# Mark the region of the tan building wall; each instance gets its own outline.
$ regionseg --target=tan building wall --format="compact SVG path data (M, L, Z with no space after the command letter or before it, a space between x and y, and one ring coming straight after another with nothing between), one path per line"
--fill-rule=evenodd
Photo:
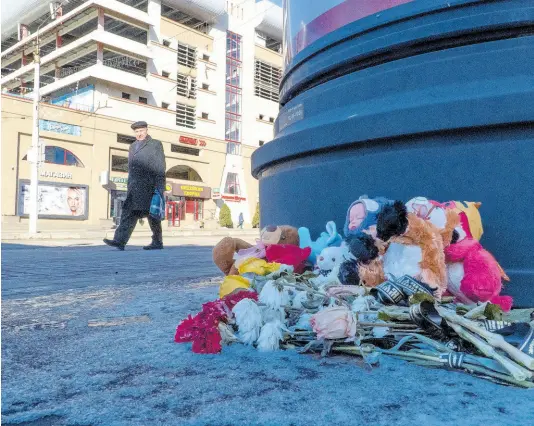
M175 39L186 44L207 52L213 52L213 37L192 29L192 28L182 25L163 16L161 19L160 28L161 35L165 38L170 38Z
M276 52L272 50L256 44L255 47L255 58L259 59L277 67L283 67L283 62L281 54Z
M80 126L81 134L77 136L42 130L40 136L47 146L56 146L70 151L80 160L84 167L79 167L46 163L41 166L40 182L52 182L74 187L88 186L87 220L49 219L39 219L40 226L44 229L78 226L98 226L104 223L110 224L110 190L123 190L126 186L118 178L126 178L128 174L110 170L112 154L127 156L129 145L117 142L117 134L132 135L130 121L77 111L41 103L40 119ZM21 198L21 181L29 181L31 176L30 162L23 159L31 145L32 123L32 102L2 94L2 221L18 222L28 220L19 218L18 206ZM216 188L220 187L226 156L226 143L223 141L152 126L149 122L149 132L152 137L162 141L166 157L167 171L178 165L187 166L195 170L201 178L202 182L168 179L168 183L172 182ZM258 183L250 174L250 160L254 148L243 145L243 159L246 181L248 210L253 216L258 196ZM190 146L179 142L180 135L205 141L206 147L193 146L201 149L199 156L171 152L171 145ZM215 212L216 200L204 200L205 220L209 216L208 212ZM100 180L101 173L107 171L111 179L109 185L101 185Z

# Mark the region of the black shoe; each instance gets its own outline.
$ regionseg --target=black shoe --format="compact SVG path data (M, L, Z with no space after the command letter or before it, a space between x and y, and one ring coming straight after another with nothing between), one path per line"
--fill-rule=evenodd
M103 238L103 242L109 246L114 247L121 251L124 251L125 247L125 245L118 242L114 240L110 240L105 238L104 240Z
M153 243L149 245L143 247L144 250L162 250L164 248L163 245L164 244L155 244Z

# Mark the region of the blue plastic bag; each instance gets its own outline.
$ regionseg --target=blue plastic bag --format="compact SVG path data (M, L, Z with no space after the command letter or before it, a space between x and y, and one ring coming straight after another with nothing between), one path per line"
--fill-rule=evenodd
M165 201L163 197L157 189L156 189L152 198L150 208L149 215L153 218L161 221L165 219Z

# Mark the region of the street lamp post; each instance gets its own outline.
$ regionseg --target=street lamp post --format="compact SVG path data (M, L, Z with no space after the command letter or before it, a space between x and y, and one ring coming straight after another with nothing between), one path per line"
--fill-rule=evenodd
M32 135L32 144L31 153L32 161L30 191L29 234L33 235L37 233L38 212L39 208L38 200L39 196L38 192L39 170L42 161L44 160L43 155L39 132L39 113L40 91L40 48L39 31L41 27L46 21L43 21L36 30L36 43L34 53L34 87ZM62 7L63 3L68 3L68 0L62 0L51 5L51 18L56 20L56 14Z
M35 66L34 71L34 87L32 135L32 146L31 150L32 154L31 174L30 193L29 232L32 236L37 233L38 205L38 189L39 171L41 159L41 151L39 129L39 112L40 90L40 66L39 43L38 40L34 54L34 62Z

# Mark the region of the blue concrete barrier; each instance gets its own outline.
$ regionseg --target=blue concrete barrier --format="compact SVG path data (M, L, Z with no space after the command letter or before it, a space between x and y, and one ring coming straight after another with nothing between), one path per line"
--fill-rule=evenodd
M513 296L518 307L534 306L534 6L533 0L479 1L455 1L415 0L346 25L315 41L293 57L286 68L281 87L281 112L275 124L275 139L255 152L252 158L253 175L259 179L262 226L270 223L309 227L314 236L323 231L327 221L334 220L341 232L349 204L362 194L406 201L417 195L442 201L455 200L480 201L484 232L481 242L498 260L511 278L505 292Z

